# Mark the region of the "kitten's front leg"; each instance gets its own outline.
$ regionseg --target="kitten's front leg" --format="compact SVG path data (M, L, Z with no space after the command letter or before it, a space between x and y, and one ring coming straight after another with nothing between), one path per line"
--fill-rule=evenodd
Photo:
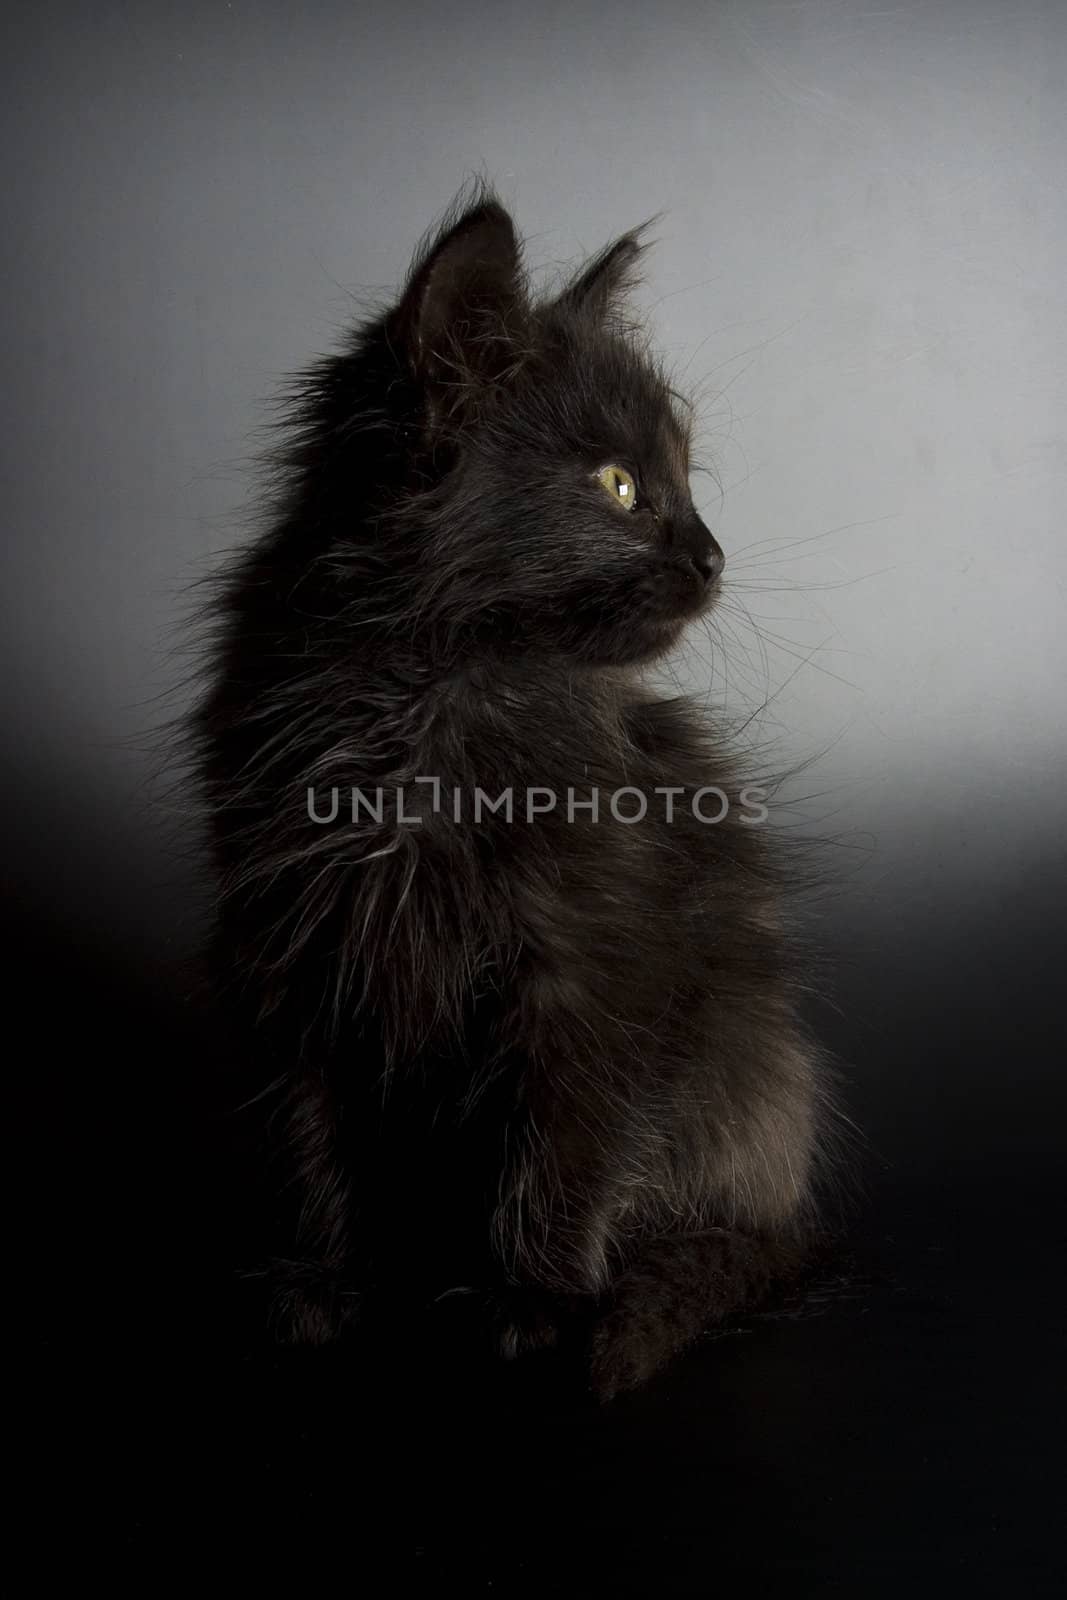
M319 1344L330 1342L359 1317L360 1296L349 1280L352 1183L341 1152L337 1106L324 1076L310 1072L293 1081L288 1090L280 1158L286 1172L280 1197L283 1215L278 1221L283 1253L275 1256L264 1271L272 1296L271 1317L284 1342Z

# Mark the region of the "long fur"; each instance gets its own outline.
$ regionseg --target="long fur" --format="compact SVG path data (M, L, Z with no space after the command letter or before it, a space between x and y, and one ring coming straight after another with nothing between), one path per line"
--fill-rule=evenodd
M753 825L740 800L747 780L712 722L688 700L658 697L640 675L715 598L719 552L693 509L687 484L689 413L624 309L642 246L639 229L612 244L555 297L531 297L511 219L486 189L464 197L418 251L402 294L296 385L270 528L221 576L207 686L190 728L210 822L218 889L212 968L265 1083L281 1086L276 1314L292 1337L331 1339L377 1296L428 1301L459 1287L486 1294L504 1353L553 1340L560 1325L585 1325L592 1382L603 1396L639 1381L704 1327L752 1303L797 1266L810 1225L832 1117L820 1055L797 1019L804 974L789 932L790 863L771 827ZM594 474L607 461L630 466L643 499L632 513L613 505ZM713 826L694 817L687 797L711 784L729 795L729 815ZM607 798L625 786L650 800L640 823L617 821ZM471 813L476 790L494 799L511 789L518 814ZM553 790L557 808L525 819L528 789ZM684 791L668 824L658 788ZM335 821L312 821L307 792L325 815L338 795ZM600 789L598 820L579 804Z

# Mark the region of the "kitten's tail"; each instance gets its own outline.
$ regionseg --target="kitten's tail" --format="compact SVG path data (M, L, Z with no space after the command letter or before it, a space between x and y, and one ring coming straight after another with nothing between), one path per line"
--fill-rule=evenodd
M812 1257L812 1246L799 1241L744 1233L726 1228L714 1228L695 1233L650 1240L630 1267L616 1281L607 1307L594 1324L590 1354L590 1375L594 1393L605 1402L621 1391L637 1387L702 1333L763 1303L771 1293L795 1283Z

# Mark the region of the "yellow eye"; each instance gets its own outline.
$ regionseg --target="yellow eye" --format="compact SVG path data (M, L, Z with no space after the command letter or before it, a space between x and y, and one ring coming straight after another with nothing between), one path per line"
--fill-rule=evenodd
M596 475L598 481L615 502L627 510L633 509L637 495L635 480L626 469L616 465L607 465L599 470Z

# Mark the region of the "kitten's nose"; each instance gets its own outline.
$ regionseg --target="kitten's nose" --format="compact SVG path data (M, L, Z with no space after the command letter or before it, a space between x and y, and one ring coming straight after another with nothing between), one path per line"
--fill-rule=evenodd
M725 565L725 555L718 543L700 519L695 519L686 539L686 554L693 567L706 584L710 585L720 577Z

